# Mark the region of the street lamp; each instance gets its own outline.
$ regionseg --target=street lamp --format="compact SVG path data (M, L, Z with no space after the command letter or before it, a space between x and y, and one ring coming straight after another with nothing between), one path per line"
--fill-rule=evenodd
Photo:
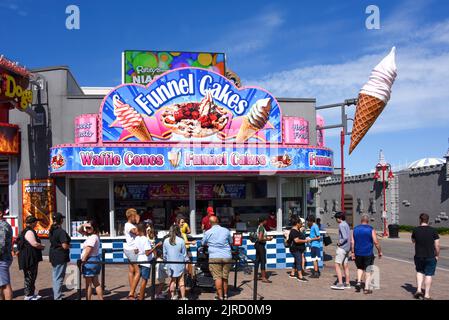
M380 149L379 162L376 166L375 170L374 179L378 182L382 182L383 190L383 209L382 213L383 223L383 236L388 238L388 226L387 219L386 196L386 182L394 178L394 175L390 164L386 162L384 158L383 151Z

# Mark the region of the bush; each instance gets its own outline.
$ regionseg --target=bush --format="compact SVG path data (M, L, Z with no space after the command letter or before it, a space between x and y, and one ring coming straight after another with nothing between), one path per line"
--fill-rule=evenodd
M399 225L399 231L402 232L412 232L415 227L416 226L404 225ZM449 228L447 227L438 227L436 228L435 228L440 235L445 235L449 234Z

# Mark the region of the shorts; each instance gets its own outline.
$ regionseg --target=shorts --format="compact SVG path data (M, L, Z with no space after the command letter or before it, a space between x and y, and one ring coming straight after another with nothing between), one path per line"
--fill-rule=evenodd
M340 247L339 246L336 250L335 263L340 264L347 264L349 260L349 252Z
M355 262L357 269L366 271L366 270L368 267L373 265L374 263L375 258L374 255L370 255L372 256L356 256L355 258Z
M209 264L209 269L212 275L214 280L221 279L225 279L226 281L229 277L229 275L231 268L231 264L223 264L225 265L217 264ZM219 258L211 258L210 257L209 262L228 262L226 263L233 262L232 258L227 259Z
M321 251L319 247L311 247L311 257L312 261L317 261L321 259Z
M11 283L10 280L10 267L12 263L12 260L7 260L5 261L1 260L0 263L0 287L6 286L7 285Z
M139 265L140 277L145 280L148 281L151 275L151 268L146 266Z
M83 276L87 278L90 277L94 277L98 275L100 273L101 269L101 264L97 264L89 263L87 262L94 261L101 261L100 257L98 256L90 256L87 261L82 267L82 272Z
M127 258L130 262L136 262L138 257L138 254L135 253L134 250L124 250L124 253Z
M415 257L414 260L415 264L416 272L423 274L426 276L434 276L437 264L437 262L436 258L421 258Z

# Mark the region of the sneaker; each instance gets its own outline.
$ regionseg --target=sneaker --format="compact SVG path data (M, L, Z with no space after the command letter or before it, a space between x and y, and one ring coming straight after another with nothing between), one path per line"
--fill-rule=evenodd
M319 278L319 274L318 273L314 273L309 277L311 278L318 279Z
M178 296L177 295L173 295L171 298L171 300L178 300Z
M183 297L178 300L188 300L188 298L187 297Z
M31 300L39 300L43 297L37 294L36 294L34 295L33 296Z
M214 300L220 300L220 298L216 295L214 298Z
M361 291L362 286L361 282L357 282L355 286L356 291L359 292Z
M414 298L417 299L419 299L424 298L424 294L421 292L417 292L414 294Z
M228 300L228 296L226 295L224 295L223 300Z
M304 277L301 278L297 277L296 279L300 282L309 282L307 281L309 280Z
M349 283L345 283L344 285L344 289L352 289L352 287Z
M33 297L35 296L24 296L24 300L27 301L33 300Z
M336 290L344 290L345 288L344 284L342 284L338 283L338 284L333 285L332 284L331 289Z

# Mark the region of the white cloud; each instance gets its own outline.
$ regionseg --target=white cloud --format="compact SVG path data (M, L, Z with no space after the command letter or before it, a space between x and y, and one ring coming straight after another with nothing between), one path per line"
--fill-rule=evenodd
M271 74L259 79L249 79L243 83L250 85L256 85L266 88L279 97L316 97L318 105L343 101L344 99L356 97L361 87L367 80L371 70L388 52L387 46L393 43L397 44L397 54L398 76L394 85L390 102L369 133L388 132L406 129L433 127L449 127L449 20L418 27L403 21L408 19L402 17L395 20L399 26L391 26L389 31L384 31L382 37L373 49L377 54L362 54L358 59L337 64L315 65ZM335 110L323 114L328 123L334 123L339 121L339 112ZM409 33L405 32L403 26L409 27ZM402 30L401 36L397 36L398 30Z

